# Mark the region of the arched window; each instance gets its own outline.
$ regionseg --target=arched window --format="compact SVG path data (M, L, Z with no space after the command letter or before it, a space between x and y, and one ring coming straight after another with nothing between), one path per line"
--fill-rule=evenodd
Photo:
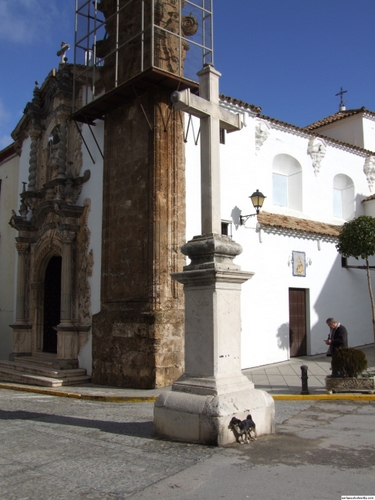
M302 169L300 164L296 159L289 155L285 154L278 154L273 161L273 205L288 207L295 210L302 211Z
M339 174L334 177L333 184L333 216L336 217L348 220L354 216L354 186L353 182L351 178L344 174Z

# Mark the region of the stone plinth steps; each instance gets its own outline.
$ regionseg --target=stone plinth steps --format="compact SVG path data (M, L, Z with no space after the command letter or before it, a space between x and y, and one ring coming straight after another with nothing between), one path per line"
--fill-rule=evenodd
M86 370L78 368L72 369L59 369L52 366L56 363L56 359L47 357L39 357L23 356L25 357L16 358L15 361L0 361L0 381L7 382L13 382L30 385L34 385L48 387L57 387L80 384L90 382L91 377L86 375Z

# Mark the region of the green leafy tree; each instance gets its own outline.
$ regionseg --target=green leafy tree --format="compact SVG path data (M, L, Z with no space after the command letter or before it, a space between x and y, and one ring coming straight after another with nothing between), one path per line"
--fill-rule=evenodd
M367 279L372 311L372 319L374 339L375 342L375 308L373 292L372 288L369 261L369 257L375 254L375 218L368 216L360 216L344 224L340 233L336 247L339 253L344 257L354 257L357 259L360 257L365 260L365 266L367 273Z

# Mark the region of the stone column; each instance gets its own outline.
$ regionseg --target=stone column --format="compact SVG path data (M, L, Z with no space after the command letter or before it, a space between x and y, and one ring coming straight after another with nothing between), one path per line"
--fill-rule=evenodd
M12 359L18 356L31 355L32 349L32 345L31 326L28 324L26 316L26 260L30 245L26 242L17 242L16 246L18 253L17 278L16 312L16 322L11 326L13 330L13 351L9 358Z
M66 175L66 163L67 143L66 145L67 139L67 126L68 122L69 114L61 111L58 115L58 119L60 123L60 129L59 138L60 140L58 144L58 156L57 160L58 166L57 178L61 179L65 179Z
M61 281L61 303L60 324L56 327L57 333L57 358L60 360L75 360L78 358L79 344L79 333L75 325L72 316L72 275L73 271L72 260L72 244L75 237L75 233L71 231L62 231L60 235L62 242L62 258Z
M17 280L17 291L16 314L16 323L26 323L26 306L25 302L26 280L26 256L29 249L29 243L17 242L16 246L18 253Z
M61 307L60 324L65 324L69 325L72 324L72 244L76 233L68 231L64 231L61 233L62 245L62 259L61 282Z
M31 191L36 191L37 163L37 142L41 132L39 128L33 128L30 132L31 143L30 145L29 168L29 174L28 181L29 179L28 190Z

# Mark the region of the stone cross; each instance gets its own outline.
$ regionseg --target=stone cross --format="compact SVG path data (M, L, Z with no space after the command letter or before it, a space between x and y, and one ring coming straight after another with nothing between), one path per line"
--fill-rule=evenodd
M154 431L158 436L194 443L224 445L235 441L235 437L228 425L234 415L242 420L250 413L255 416L258 435L274 432L274 403L271 396L254 388L254 384L241 372L241 285L254 274L243 270L232 260L242 252L242 247L228 236L221 234L220 191L220 126L232 132L241 128L240 116L219 107L218 81L220 74L209 64L199 73L200 81L199 97L191 94L188 90L171 94L175 109L187 112L201 119L201 178L202 234L187 242L180 250L192 260L181 273L172 273L172 278L184 285L185 303L185 372L172 386L172 391L161 393L154 406Z
M210 65L206 65L198 74L199 78L199 96L190 93L190 88L180 92L174 92L171 97L175 109L187 112L201 119L201 213L202 234L221 233L220 186L220 127L230 131L240 130L242 126L240 114L234 114L219 106L219 78L221 74Z

